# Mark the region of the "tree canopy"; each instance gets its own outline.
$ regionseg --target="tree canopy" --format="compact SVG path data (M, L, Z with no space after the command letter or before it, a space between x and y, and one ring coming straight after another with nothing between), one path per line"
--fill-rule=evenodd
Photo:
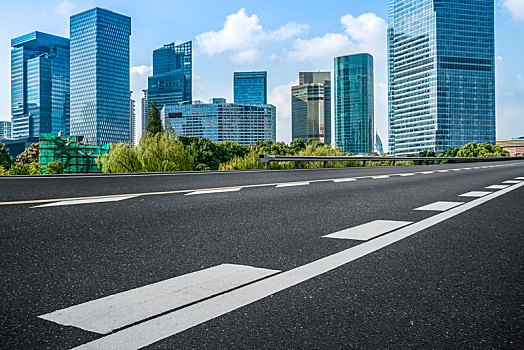
M153 100L151 103L147 121L146 125L146 129L145 131L150 134L155 135L163 131L162 123L160 118L158 109L156 105L156 101Z

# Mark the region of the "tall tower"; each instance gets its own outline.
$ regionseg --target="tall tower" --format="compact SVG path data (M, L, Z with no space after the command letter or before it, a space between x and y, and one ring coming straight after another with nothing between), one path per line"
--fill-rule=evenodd
M292 87L292 139L300 138L306 141L310 138L328 145L331 145L331 72L299 72L299 85Z
M130 50L131 18L111 11L99 8L95 8L72 16L70 22L71 48L71 135L83 136L91 143L100 144L130 141L130 128L129 124L130 106L129 96L130 86Z
M427 150L433 150L439 153L449 148L462 146L471 142L484 142L495 143L495 79L494 46L494 0L424 0L409 2L397 0L389 0L388 50L389 102L389 151L396 155L414 154Z
M70 54L70 43L69 39L58 36L36 31L11 40L11 92L12 134L12 138L31 137L38 137L40 133L52 133L57 134L61 131L67 134L69 133L70 105L70 68L69 64Z
M190 41L179 45L172 43L153 51L153 75L148 78L148 95L149 101L155 101L160 111L164 105L169 104L192 100L192 42Z
M267 104L267 71L262 71L260 72L234 72L233 82L234 90L234 103L253 104Z
M370 54L362 53L335 58L334 86L335 104L335 146L345 152L360 153L372 153L374 149L374 97L373 74L373 58Z

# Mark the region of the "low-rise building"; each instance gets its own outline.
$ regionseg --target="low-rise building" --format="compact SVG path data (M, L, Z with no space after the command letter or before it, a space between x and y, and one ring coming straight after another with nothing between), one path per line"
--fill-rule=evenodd
M223 99L212 99L210 104L199 101L194 101L190 103L169 104L164 106L161 111L161 117L165 127L169 124L175 133L181 136L206 137L215 142L230 140L245 146L260 141L269 140L276 141L276 108L269 104L250 104L228 103Z
M519 138L507 140L499 140L495 143L499 146L500 146L510 153L511 156L524 156L524 136Z

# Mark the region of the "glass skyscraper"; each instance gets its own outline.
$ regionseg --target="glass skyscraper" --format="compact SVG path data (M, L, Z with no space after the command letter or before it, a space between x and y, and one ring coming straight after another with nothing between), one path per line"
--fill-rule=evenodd
M334 59L334 84L335 106L335 146L345 152L360 153L372 153L374 149L374 102L373 69L373 57L366 53L337 57Z
M108 143L130 142L130 125L129 121L130 111L130 50L131 18L105 9L95 8L72 16L70 20L71 50L71 135L84 136L84 140L97 145Z
M234 72L233 82L234 90L234 103L263 104L267 104L267 71L262 71L260 72Z
M388 52L389 100L389 152L396 155L414 154L426 150L434 150L438 153L452 147L460 147L471 142L484 142L495 143L495 92L494 47L494 0L419 0L415 1L399 0L389 0Z
M70 52L70 43L69 39L36 31L11 40L11 92L12 138L31 137L38 137L40 133L52 133L57 134L61 131L68 134L69 130L70 104L69 92L70 86L70 72L69 68Z
M192 100L192 42L190 41L179 45L172 43L153 51L153 75L148 78L148 98L149 102L155 101L159 110L166 104L170 104Z
M182 103L171 105L165 105L161 112L161 116L164 124L169 123L175 133L183 136L206 137L215 142L219 142L229 140L246 146L260 140L276 140L276 109L273 105L263 104L248 104L226 103L225 99L211 99L209 104L198 101L191 103Z
M306 141L310 138L328 145L331 145L331 72L299 72L299 85L292 87L292 139L300 138Z
M11 122L7 121L0 121L0 139L11 139Z

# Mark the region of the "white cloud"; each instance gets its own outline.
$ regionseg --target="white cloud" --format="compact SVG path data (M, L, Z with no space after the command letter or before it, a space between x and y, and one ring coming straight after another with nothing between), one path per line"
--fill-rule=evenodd
M276 107L277 113L277 140L289 143L291 140L291 87L298 84L298 79L285 84L275 87L270 93L268 97L268 102Z
M242 51L236 53L232 56L232 60L238 63L249 63L254 61L258 59L263 54L260 50L256 49L250 49Z
M245 9L241 8L238 12L228 15L222 29L218 31L211 31L203 33L197 36L198 49L209 56L229 51L234 53L232 58L237 61L241 61L245 63L249 60L254 60L260 57L257 47L264 43L274 41L282 41L291 38L300 34L306 30L308 26L291 22L288 23L274 31L268 31L263 29L258 17L256 14L248 15Z
M512 17L517 20L524 20L524 0L505 0L502 2L502 6L511 13Z
M132 66L130 70L131 75L143 75L148 76L152 74L152 66L142 65L138 66Z
M54 13L57 15L65 17L69 17L74 13L77 8L75 4L67 0L62 1L58 2L54 9Z
M351 14L343 16L340 21L344 29L344 33L327 33L321 36L305 40L297 39L293 46L293 50L289 53L289 57L294 60L302 61L310 59L316 60L334 57L353 53L366 52L372 54L375 59L381 60L385 58L386 54L386 21L373 13L366 13L354 18Z

